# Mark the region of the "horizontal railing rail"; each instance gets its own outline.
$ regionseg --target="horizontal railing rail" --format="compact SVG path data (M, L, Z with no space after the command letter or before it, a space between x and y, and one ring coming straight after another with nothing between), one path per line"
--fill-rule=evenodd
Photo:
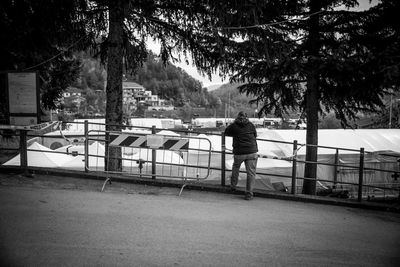
M280 140L258 138L257 141L285 145L287 150L289 144L292 148L293 155L288 155L284 160L292 165L291 172L279 173L269 169L261 169L256 172L261 177L275 177L275 181L285 181L286 186L292 188L291 193L295 195L301 186L296 183L306 180L315 180L321 189L332 188L356 188L357 201L361 201L372 191L397 192L399 195L399 183L394 179L400 175L399 157L393 156L393 160L384 162L389 166L398 166L388 169L376 167L380 163L366 158L366 156L380 155L375 152L347 148L305 144ZM106 134L94 133L113 127L120 129L123 134L135 133L136 130L146 134L153 134L165 129L153 127L111 124L107 125L97 122L80 121L82 122L68 122L60 124L61 130L65 135L84 140L85 151L78 152L74 151L73 156L83 157L87 164L89 158L96 158L101 161L105 161L106 155L99 155L95 153L89 153L87 147L91 142L107 143ZM223 133L208 132L184 129L168 129L179 134L184 138L193 137L198 134L211 135L221 138L219 146L206 149L200 147L190 149L196 153L210 153L214 158L213 164L209 166L192 162L185 162L184 166L190 168L207 169L220 175L221 185L226 186L226 159L231 158L233 154L226 147L226 138ZM26 171L28 167L27 152L40 152L71 155L72 151L62 151L33 149L26 146L28 139L39 138L43 140L59 139L66 136L44 134L39 132L19 130L13 130L6 133L7 137L11 136L19 140L19 147L0 147L0 151L20 152L20 167ZM298 156L297 151L310 146L322 149L328 149L332 150L333 161L305 161L304 155ZM333 169L329 177L306 178L297 173L309 163ZM161 166L182 167L182 164L171 162L165 162L161 160L142 159L142 163L154 163ZM371 177L378 174L389 178L384 182L375 182ZM352 181L346 180L342 176L346 174L352 177ZM123 160L129 162L135 162L135 159L124 158ZM68 128L80 131L66 132ZM344 163L339 160L342 155L344 156ZM152 177L152 174L141 174L145 176ZM393 155L385 155L386 159ZM220 161L219 166L215 160ZM92 129L96 126L100 129ZM350 159L346 157L353 155ZM392 175L393 181L389 179Z

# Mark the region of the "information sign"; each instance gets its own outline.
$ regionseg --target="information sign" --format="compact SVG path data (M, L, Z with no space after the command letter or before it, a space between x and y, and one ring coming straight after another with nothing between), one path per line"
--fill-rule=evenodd
M37 103L36 73L25 73L8 73L8 83L9 101L10 113L37 113Z
M36 124L40 123L40 119L39 112L40 108L39 95L39 90L37 80L37 72L7 72L7 89L8 103L9 123L12 125L29 125Z

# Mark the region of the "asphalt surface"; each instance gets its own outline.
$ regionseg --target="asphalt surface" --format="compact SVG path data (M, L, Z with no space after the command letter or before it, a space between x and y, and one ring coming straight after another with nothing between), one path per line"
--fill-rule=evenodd
M101 194L102 181L50 176L37 176L32 179L21 176L0 174L0 252L1 266L399 266L400 258L400 214L395 213L255 197L252 201L246 201L239 195L185 190L179 198L179 188L154 187L134 184L113 183Z

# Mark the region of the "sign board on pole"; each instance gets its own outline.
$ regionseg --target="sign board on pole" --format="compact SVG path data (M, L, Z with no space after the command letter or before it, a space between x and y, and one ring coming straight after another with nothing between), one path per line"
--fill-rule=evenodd
M164 140L164 136L153 134L155 135L147 135L146 137L147 139L147 143L148 147L153 148L158 148L162 147L165 141Z
M5 88L7 101L8 109L8 123L12 125L31 125L40 123L40 94L38 85L37 72L6 72L6 79Z

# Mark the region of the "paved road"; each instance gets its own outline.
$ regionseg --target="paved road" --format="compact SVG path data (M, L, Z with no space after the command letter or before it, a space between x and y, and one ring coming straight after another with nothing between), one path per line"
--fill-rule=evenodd
M74 179L56 180L41 178L29 179L8 176L0 178L0 258L4 266L73 266L398 266L400 259L400 215L396 214L333 206L257 198L252 201L246 201L236 195L191 191L186 190L181 197L177 196L179 189L151 187L139 185L125 185L114 183L103 193L96 191L102 186L100 181L80 182Z

